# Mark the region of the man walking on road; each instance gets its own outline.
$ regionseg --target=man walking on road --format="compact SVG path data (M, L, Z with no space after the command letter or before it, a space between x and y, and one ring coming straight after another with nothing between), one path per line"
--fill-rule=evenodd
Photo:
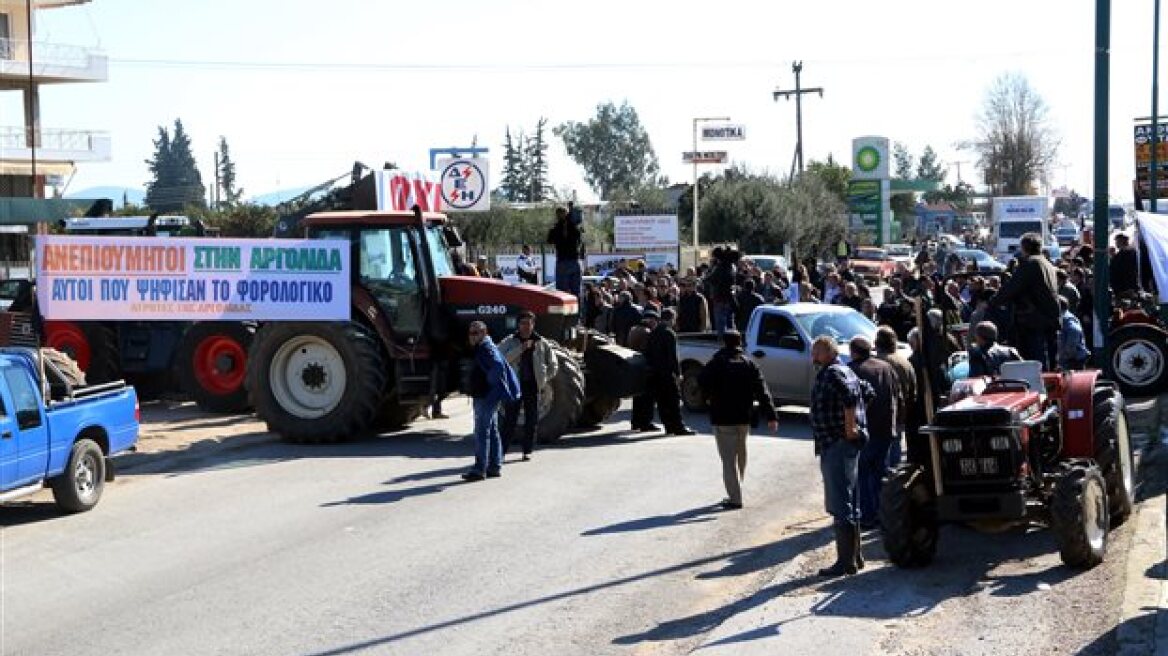
M509 451L517 426L519 411L524 410L524 432L522 446L522 460L529 460L534 447L538 418L538 393L557 375L558 361L548 341L535 332L535 315L530 311L522 311L518 318L518 331L501 341L498 348L509 365L518 372L521 392L520 398L505 404L502 432L502 451L504 455Z
M724 509L739 509L743 506L741 483L744 478L747 459L747 438L749 433L751 412L756 401L772 432L777 431L777 417L762 372L743 352L741 334L735 330L727 330L722 335L723 346L703 368L699 377L699 384L709 405L709 415L722 465L724 483L728 497L720 503Z
M649 370L648 386L653 395L664 428L669 434L681 436L696 434L683 423L680 406L680 393L678 385L680 367L677 355L677 338L671 327L674 314L670 308L665 310L659 315L655 310L649 309L644 312L646 326L651 329L643 351Z
M812 391L810 418L816 454L820 457L820 467L823 480L826 511L832 516L837 556L835 564L818 572L822 576L840 576L854 573L863 565L855 506L858 459L866 437L865 396L873 396L872 390L838 359L838 343L832 338L824 336L816 339L812 346L812 360L819 368Z
M857 482L860 527L867 529L875 528L878 524L880 486L888 468L889 453L893 440L898 440L896 428L904 412L903 399L895 370L889 363L872 357L872 345L866 337L859 336L852 339L849 346L851 360L849 366L858 378L872 386L875 396L865 407L869 438L862 448L858 463Z
M583 256L583 243L581 231L571 217L567 208L556 207L556 223L548 232L547 243L554 244L556 251L556 270L555 283L557 290L572 294L579 298L581 287L581 277L580 260Z
M471 470L461 476L465 481L480 481L487 477L501 477L502 446L497 417L499 404L504 401L513 401L519 398L520 390L519 382L515 374L491 339L483 322L475 321L470 324L468 332L470 344L474 347L475 364L471 374L471 394L473 401L475 447L475 462Z

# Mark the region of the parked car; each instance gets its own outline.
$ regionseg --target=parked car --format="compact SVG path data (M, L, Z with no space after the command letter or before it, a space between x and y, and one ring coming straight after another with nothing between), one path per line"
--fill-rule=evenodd
M861 314L845 306L808 303L794 303L780 306L764 305L755 309L743 333L744 349L763 372L771 394L777 403L808 404L815 371L811 358L811 344L817 336L828 335L844 346L840 349L846 361L847 342L855 336L862 335L874 340L877 327ZM692 411L704 411L706 406L697 383L698 372L720 347L717 336L711 334L683 335L678 338L678 355L682 371L682 397L686 408ZM911 351L903 343L900 347L907 357Z
M1069 246L1073 244L1081 238L1080 229L1075 225L1071 223L1064 223L1054 229L1053 234L1059 246Z
M861 247L856 249L852 256L851 267L854 272L860 275L871 284L880 284L897 270L897 263L891 259L885 249L876 247Z
M910 245L906 244L886 244L884 248L890 260L898 264L903 264L910 267L916 254Z
M978 273L1000 273L1006 271L1006 266L994 258L988 253L979 249L958 249L956 252L964 261L976 264Z
M786 258L781 255L744 255L743 257L750 260L764 272L772 272L776 266L785 271L788 271L788 263Z
M41 348L45 376L42 383L36 348L2 348L0 352L0 397L7 412L0 415L0 503L31 494L49 486L58 506L69 513L90 510L100 499L106 482L113 480L114 471L109 458L135 447L139 432L139 413L136 392L121 381L88 386L75 362L59 351Z

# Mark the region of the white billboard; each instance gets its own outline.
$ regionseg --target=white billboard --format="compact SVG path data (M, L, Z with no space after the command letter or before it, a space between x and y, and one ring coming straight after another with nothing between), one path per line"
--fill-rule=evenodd
M676 214L661 214L657 215L618 216L614 217L614 241L616 249L645 250L663 250L676 249L678 245L678 218Z

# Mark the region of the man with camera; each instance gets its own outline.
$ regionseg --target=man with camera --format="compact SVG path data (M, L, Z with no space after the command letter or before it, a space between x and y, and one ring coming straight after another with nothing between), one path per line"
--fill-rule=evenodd
M570 203L568 208L556 207L556 223L548 232L547 243L554 244L556 251L556 269L555 284L557 289L579 297L581 289L581 275L580 260L584 254L583 240L577 217L573 216L573 208Z

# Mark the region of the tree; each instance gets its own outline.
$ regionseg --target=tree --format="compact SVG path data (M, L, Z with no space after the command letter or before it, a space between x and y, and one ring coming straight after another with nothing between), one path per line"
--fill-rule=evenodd
M537 123L534 135L525 141L523 151L524 185L526 189L526 199L530 202L539 202L546 199L549 191L547 161L548 144L545 137L546 118L540 118Z
M513 139L509 125L505 131L504 152L504 167L503 174L499 189L504 199L514 203L520 199L523 183L523 154ZM522 145L522 135L519 140Z
M227 206L233 206L237 204L244 190L236 188L236 172L235 163L231 158L228 144L224 136L220 136L217 178L221 197Z
M851 169L836 162L830 153L828 157L824 162L813 161L809 162L806 168L808 173L819 178L827 189L836 195L843 203L847 203L847 189L851 176Z
M278 216L276 209L272 207L250 203L241 203L232 205L209 219L210 223L220 228L223 237L272 237Z
M1004 74L997 78L987 92L978 120L979 139L971 145L979 155L977 165L985 174L986 181L1001 195L1027 195L1036 192L1036 183L1045 181L1050 167L1056 159L1060 143L1050 123L1049 110L1045 102L1031 86L1025 77L1018 74Z
M913 157L906 145L900 142L896 142L893 146L894 172L895 177L902 180L911 180L913 177L914 164Z
M180 119L175 119L173 135L163 127L159 126L159 137L154 141L155 149L154 157L146 162L153 176L147 187L146 204L153 210L158 212L183 211L188 205L205 206L205 189L192 152L190 140L184 129Z
M586 180L602 200L608 200L621 191L628 195L640 185L654 182L660 168L648 134L633 107L625 102L618 107L611 102L598 105L595 117L584 123L570 121L556 127L553 132L563 139L568 155L584 169Z
M938 154L927 144L918 161L916 178L920 180L928 181L943 182L947 174L947 169L939 159Z

